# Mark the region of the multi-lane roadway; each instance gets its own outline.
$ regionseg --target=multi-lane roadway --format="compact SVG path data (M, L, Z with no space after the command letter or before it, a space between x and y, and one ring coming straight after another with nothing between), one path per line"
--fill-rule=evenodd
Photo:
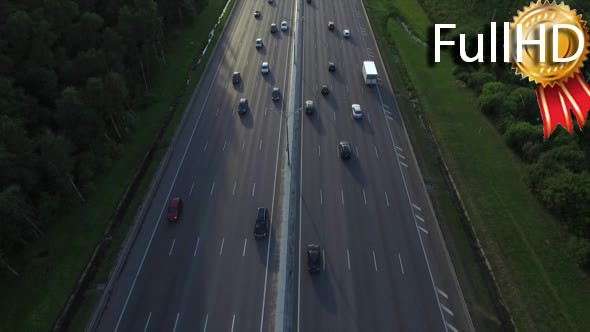
M279 23L292 15L292 4L283 2L272 4L260 1L238 1L214 52L198 90L193 97L174 144L169 151L170 156L146 212L138 235L97 325L98 331L265 331L273 312L268 310L273 290L269 276L273 239L273 234L266 240L254 240L253 233L257 207L268 207L273 223L277 218L280 200L276 198L281 190L278 168L284 145L283 99L273 102L270 97L273 86L286 92L288 51L291 42L290 31L269 33L270 22ZM169 199L180 196L184 202L184 211L178 224L169 224L164 218ZM236 114L239 98L248 98L250 110L244 115ZM234 71L241 71L242 83L232 86L231 78ZM263 60L269 63L270 73L263 76L260 69ZM260 36L265 46L256 50L254 43ZM259 19L254 18L254 10L262 12Z
M237 1L160 171L139 221L141 227L119 273L114 278L94 327L98 331L334 331L438 331L473 330L437 224L364 10L359 0L273 1L245 0ZM296 260L288 262L292 277L279 276L280 254L277 230L287 230L288 216L293 215L292 249ZM257 207L268 207L272 223L269 238L256 241L252 235ZM306 269L305 246L312 242L322 247L322 270L312 275ZM171 225L165 219L167 204L173 196L183 198L185 210L179 222ZM361 62L367 60L375 61L381 78L376 86L368 87L362 82ZM337 145L341 139L352 143L353 157L346 162L338 158ZM314 100L316 111L312 116L293 111L300 110L305 100ZM287 165L285 151L288 136L298 148ZM239 98L248 98L250 109L244 116L236 113ZM291 29L270 34L270 23L288 22ZM354 102L362 106L364 118L352 119L351 106ZM242 82L234 87L230 79L234 71L241 72ZM272 87L281 88L281 101L271 101ZM290 191L298 197L294 204L282 205ZM285 182L285 168L295 173L296 182ZM263 60L269 63L270 74L262 76L260 69ZM324 97L320 92L321 84L328 84L331 93ZM285 320L274 320L277 308L293 308L277 314ZM328 72L328 61L335 62L336 72ZM264 47L254 48L255 39L262 38ZM341 30L350 29L352 36L345 40ZM293 287L276 287L292 279ZM328 30L328 21L336 22L334 31ZM295 127L284 128L288 117ZM288 290L277 297L277 289ZM283 306L282 298L293 305ZM292 87L291 77L299 78ZM254 19L256 9L262 16Z
M301 125L301 160L299 223L299 277L296 295L298 300L296 320L297 331L450 331L471 329L461 296L446 258L440 236L403 124L399 111L362 4L359 0L323 0L303 6L303 57L302 100L314 100L317 110L315 114L303 117ZM320 244L323 249L322 271L316 275L306 272L305 250L308 243ZM362 61L375 61L380 77L376 86L370 87L364 84L361 68ZM338 141L350 141L354 155L347 162L340 159L337 149ZM360 104L364 114L362 119L352 118L351 104ZM330 95L322 96L319 89L324 83L330 87ZM328 62L335 62L336 72L328 72ZM343 29L350 30L351 38L344 38ZM328 21L334 22L335 30L328 30Z

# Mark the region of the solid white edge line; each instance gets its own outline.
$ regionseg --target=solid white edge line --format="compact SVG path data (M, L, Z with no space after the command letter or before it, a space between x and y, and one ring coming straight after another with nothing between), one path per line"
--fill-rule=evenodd
M152 312L149 312L149 314L144 328L144 332L146 332L149 325L150 320L151 318Z

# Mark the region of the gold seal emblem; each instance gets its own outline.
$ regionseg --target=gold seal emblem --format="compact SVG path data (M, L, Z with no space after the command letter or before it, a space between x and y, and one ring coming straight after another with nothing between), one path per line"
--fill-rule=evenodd
M587 58L589 36L585 21L581 20L581 15L577 15L575 10L566 5L546 2L542 3L539 1L524 7L522 11L518 11L518 15L513 18L514 22L510 24L510 57L517 74L544 87L548 86L552 87L559 82L565 82L579 72ZM539 45L523 45L521 62L517 60L517 45L516 41L517 31L517 24L521 25L522 33L521 40L539 40L541 33L541 24L544 24L545 54L545 61L541 62L541 51ZM578 28L583 33L583 40L579 40L578 35L569 29L558 29L557 40L553 40L553 27L558 24L567 24ZM580 56L568 62L554 62L553 45L557 43L557 55L564 60L575 55L580 43L584 43L583 50Z

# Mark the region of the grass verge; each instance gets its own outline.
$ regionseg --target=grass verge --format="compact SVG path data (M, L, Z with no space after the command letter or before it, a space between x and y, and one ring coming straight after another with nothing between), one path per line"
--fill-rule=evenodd
M19 257L18 261L28 261L28 264L16 264L20 277L4 274L0 276L0 293L2 297L0 304L0 331L46 331L50 329L103 233L105 227L134 173L161 126L170 106L186 85L186 76L196 58L207 43L208 34L225 5L225 0L210 0L207 6L202 7L191 25L178 32L166 50L166 63L151 86L153 101L150 107L138 113L133 136L124 145L119 159L115 161L109 172L97 179L95 192L86 199L86 205L75 207L48 231L46 240L35 244L26 254L32 257ZM168 146L186 106L211 54L230 11L228 9L205 56L193 73L193 79L178 101L177 109L154 158L122 222L117 230L112 243L94 281L94 286L105 282L130 225L160 161ZM69 330L82 331L100 295L100 290L89 288Z
M384 59L389 62L395 89L402 89L404 73L430 127L459 191L469 216L490 261L502 294L518 328L527 331L562 330L585 331L590 329L590 316L586 313L590 305L590 287L588 280L565 250L564 243L569 237L537 202L522 182L523 164L507 148L502 137L476 106L474 94L456 85L452 72L454 66L449 56L443 54L441 63L428 67L426 49L409 36L400 22L405 22L417 36L424 36L430 24L416 0L367 0L370 16L384 51L394 44L397 55L384 53ZM468 247L462 237L457 217L444 193L428 189L464 292L476 329L491 330L501 328L494 323L498 316L486 295L485 282L471 279L479 273L473 264L473 256L465 252ZM410 103L401 98L400 104L425 180L438 182L428 143L421 142L420 122Z

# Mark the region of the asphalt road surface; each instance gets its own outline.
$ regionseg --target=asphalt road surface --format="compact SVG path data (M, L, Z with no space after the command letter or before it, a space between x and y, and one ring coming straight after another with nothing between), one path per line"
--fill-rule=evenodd
M298 331L466 331L472 327L450 265L444 253L445 249L416 164L391 87L388 82L366 14L359 0L313 0L303 6L303 66L301 103L308 99L314 101L317 111L312 115L304 115L301 124L301 170L299 218L299 250L297 300L297 311L293 318ZM322 246L322 270L314 274L307 271L306 245L312 243ZM380 76L377 86L369 87L364 84L361 70L363 61L375 61ZM337 147L342 140L352 143L352 159L345 161L340 159ZM362 119L352 119L351 104L360 104L364 113ZM320 91L322 83L329 86L330 94L324 97ZM336 72L328 72L328 62L335 62ZM351 38L343 38L343 29L351 30ZM328 21L336 23L333 31L328 29Z
M282 331L283 326L273 326L277 297L278 246L274 234L284 224L282 209L295 209L295 260L287 270L293 271L295 286L285 294L293 309L286 313L287 327L294 331L468 331L473 329L422 180L407 135L361 2L357 0L326 0L298 1L298 28L302 30L302 58L290 59L295 35L291 29L270 34L270 24L287 20L292 27L295 1L277 0L271 5L264 0L238 0L174 142L133 246L110 294L96 328L100 331ZM312 115L296 113L300 130L291 133L302 152L291 157L298 181L292 188L283 188L281 178L286 142L285 115L288 101L300 110L305 100L313 100L317 111ZM262 206L270 208L272 223L270 239L256 241L253 237L256 208ZM322 270L315 274L308 273L304 247L311 242L322 247ZM178 224L170 224L164 219L168 203L174 196L183 198L185 210ZM380 77L377 86L367 87L362 80L361 65L363 60L375 61ZM336 146L341 139L351 142L353 155L349 161L340 160ZM297 206L281 207L284 191L294 189L299 197ZM301 71L294 87L288 87L292 59ZM240 98L248 98L251 111L241 116L235 112ZM363 119L353 119L350 106L358 102L364 111ZM283 98L276 103L271 100L271 88L280 87ZM233 87L230 77L234 71L241 71L242 83ZM270 74L262 76L259 68L264 60L270 63ZM331 93L324 97L320 92L321 84L328 84ZM284 100L294 88L299 100ZM254 48L256 38L263 38L264 48ZM328 72L328 61L336 62L336 72ZM342 36L342 29L350 29L352 36L348 40ZM328 21L335 21L335 31L328 30ZM254 19L254 10L260 10L261 18Z
M186 119L180 126L177 143L170 149L171 156L128 258L97 325L97 331L267 331L273 314L269 309L274 288L269 275L277 268L267 263L273 262L274 240L254 240L253 233L257 207L263 206L269 209L272 220L277 219L280 187L278 176L279 161L284 150L284 130L281 112L284 106L283 98L277 102L271 101L271 89L276 86L284 93L288 81L286 76L290 31L269 32L271 22L278 24L292 15L293 2L237 1L233 13L204 74L203 80L190 105ZM184 213L177 224L169 224L165 218L168 201L174 197L181 197L184 202ZM241 116L235 112L240 98L248 98L250 111ZM234 71L241 71L242 84L232 86L231 77ZM269 62L270 74L263 76L260 70L263 61ZM256 50L254 43L258 37L263 39L264 47ZM254 10L261 10L261 18L254 19Z

